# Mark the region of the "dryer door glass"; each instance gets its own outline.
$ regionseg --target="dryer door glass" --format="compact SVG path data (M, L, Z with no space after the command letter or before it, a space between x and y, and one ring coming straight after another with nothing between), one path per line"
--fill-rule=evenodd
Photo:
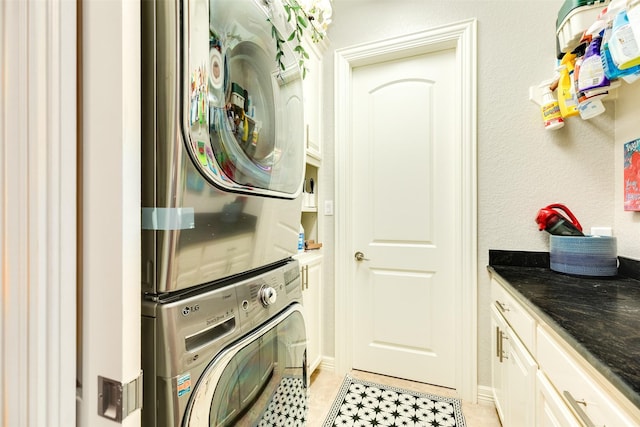
M307 403L306 341L304 321L298 304L294 304L295 309L290 309L248 335L233 346L222 351L206 369L197 383L187 409L183 426L190 427L201 425L204 420L208 420L208 425L214 427L272 425L282 426L289 425L306 425Z
M288 23L280 2L257 0L192 0L189 4L189 37L188 62L189 84L184 109L188 136L187 141L192 158L205 177L215 185L227 190L278 197L295 198L301 190L304 171L304 127L301 73L292 50L286 42L277 49L275 36L285 40L290 33L284 29Z

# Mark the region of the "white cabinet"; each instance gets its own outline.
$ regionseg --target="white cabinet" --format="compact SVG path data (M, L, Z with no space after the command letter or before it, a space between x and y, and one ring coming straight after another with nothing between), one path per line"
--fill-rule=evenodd
M535 398L536 372L538 367L536 362L529 352L511 328L507 328L506 336L508 344L502 346L507 349L506 370L506 391L507 395L504 401L508 402L506 415L508 421L507 425L514 426L537 426L535 419L535 407L532 403Z
M322 359L322 332L321 328L322 322L322 254L305 254L297 259L300 261L303 302L303 312L305 320L307 339L307 352L308 374L310 375L319 365Z
M304 47L310 57L305 61L305 66L308 70L303 81L305 129L306 163L305 176L305 192L302 205L301 222L305 232L305 240L314 242L318 244L322 244L322 218L319 213L320 193L323 187L321 172L322 138L322 56L325 47L324 40L317 43L305 41ZM320 249L306 251L296 256L300 263L302 279L303 309L307 331L307 359L309 376L318 367L322 359L322 253ZM310 194L312 179L314 184L313 194Z
M570 410L542 371L538 371L536 378L536 418L538 426L543 427L580 427L581 425Z
M510 327L502 313L497 306L493 304L491 311L493 353L492 364L492 375L494 394L494 399L499 416L504 426L535 426L535 408L531 403L535 398L535 387L537 364L514 330Z
M503 424L505 424L505 410L504 406L505 392L505 377L503 339L503 335L507 328L506 323L503 317L498 311L494 305L491 305L491 312L492 349L493 349L491 362L492 376L492 383L494 403L499 417Z
M320 41L319 43L305 42L304 47L310 57L305 61L305 65L308 70L303 81L304 101L305 133L305 140L307 155L315 159L321 159L322 153L321 145L322 137L322 55L324 49L324 42Z
M555 337L542 326L538 326L537 332L538 350L538 358L541 370L545 373L565 404L577 417L585 425L602 426L606 425L617 426L638 426L638 420L631 417L616 400L616 396L607 389L607 384L594 373L589 372L589 367L585 362L570 354L569 350L564 348L568 344Z
M492 278L491 332L492 336L492 384L497 411L504 427L546 426L640 426L640 409L633 404L544 321L521 303L496 279Z
M305 187L303 197L301 222L305 231L305 239L318 243L322 243L321 228L321 218L318 207L321 202L320 195L324 185L321 172L322 146L322 110L323 106L322 99L322 56L326 46L326 39L315 43L305 39L304 47L309 56L304 63L307 70L303 83L305 130L306 164L305 175Z

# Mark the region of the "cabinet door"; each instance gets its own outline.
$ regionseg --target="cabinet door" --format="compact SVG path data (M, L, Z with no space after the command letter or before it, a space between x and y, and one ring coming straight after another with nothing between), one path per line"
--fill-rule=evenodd
M505 427L515 426L520 427L535 426L535 393L537 364L517 335L508 325L496 306L492 304L491 309L492 355L492 384L496 409L502 423Z
M504 374L505 370L504 365L506 359L504 359L504 351L502 347L504 330L506 332L506 323L504 319L493 304L491 306L491 318L492 356L491 361L493 397L497 412L503 425L506 423L504 406L505 392L505 379Z
M322 66L320 54L313 42L309 42L305 44L305 49L309 54L309 58L304 62L308 70L303 81L304 113L305 121L305 138L307 154L317 159L321 159L321 124L322 102Z
M536 419L538 427L577 427L581 426L568 408L564 401L558 394L545 375L542 371L538 371L536 378Z
M535 394L537 363L515 333L511 328L507 328L506 336L507 340L503 343L503 347L507 353L502 357L506 359L506 385L505 389L508 394L507 401L507 426L529 426L533 427L537 425L535 421Z
M322 321L321 317L322 299L321 285L322 281L322 261L321 257L317 257L307 262L301 262L301 267L303 294L303 309L307 331L307 360L309 371L309 375L319 366L322 357L321 348L321 327Z

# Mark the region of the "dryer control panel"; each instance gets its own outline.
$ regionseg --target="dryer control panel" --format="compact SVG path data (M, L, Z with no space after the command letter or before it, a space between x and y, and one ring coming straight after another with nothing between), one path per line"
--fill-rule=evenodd
M172 377L198 363L204 358L212 358L231 342L268 320L294 302L301 302L301 288L299 262L292 259L285 264L237 282L191 294L185 298L173 299L169 302L143 301L143 339L148 340L154 334L153 343L156 374L165 377Z

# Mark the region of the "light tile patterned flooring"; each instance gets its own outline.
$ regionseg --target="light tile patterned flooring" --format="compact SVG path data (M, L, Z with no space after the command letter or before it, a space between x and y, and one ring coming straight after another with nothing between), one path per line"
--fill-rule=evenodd
M330 409L334 399L342 384L344 378L329 371L323 371L319 369L312 376L310 392L308 419L307 427L321 427ZM350 372L351 377L419 392L451 397L458 397L455 390L438 387L432 385L420 383L355 370ZM501 427L493 404L485 402L473 404L462 401L462 408L467 427Z

